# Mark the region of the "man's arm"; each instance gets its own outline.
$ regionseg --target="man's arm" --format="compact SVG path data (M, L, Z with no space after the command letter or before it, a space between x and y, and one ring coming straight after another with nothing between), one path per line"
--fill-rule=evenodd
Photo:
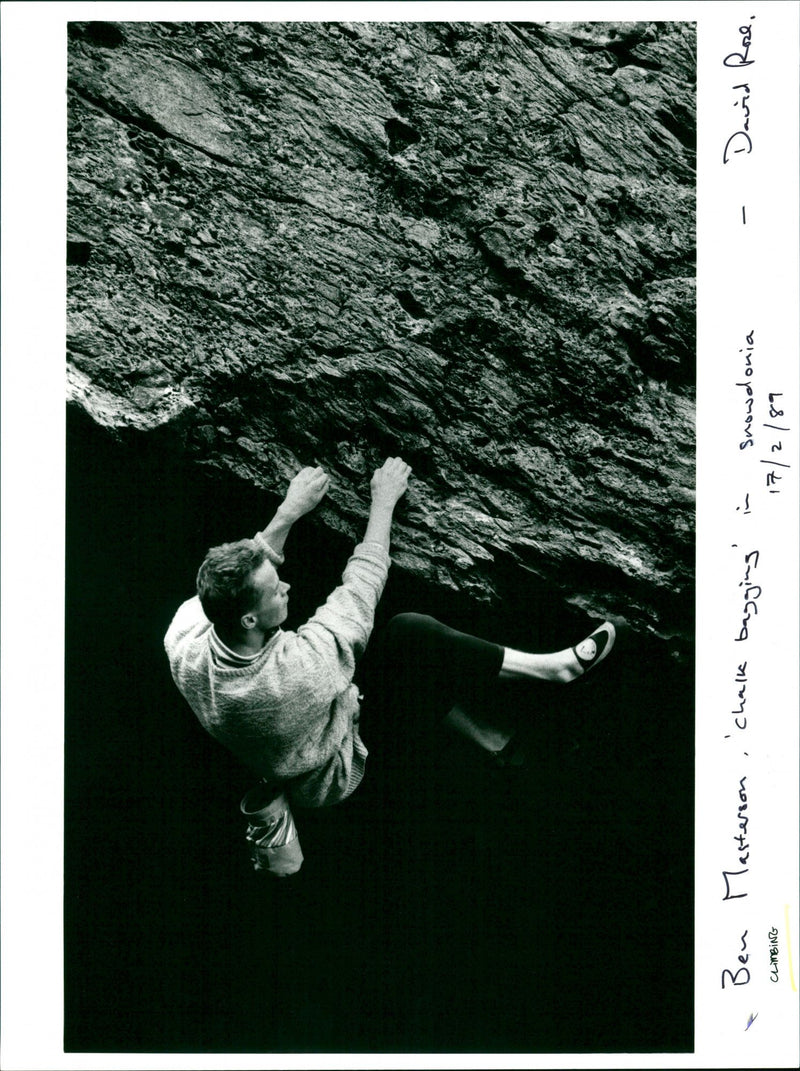
M364 651L374 623L374 611L383 591L390 562L388 551L393 513L398 500L406 491L411 469L401 458L388 458L372 477L371 486L372 501L364 538L347 563L341 583L307 623L297 630L296 641L307 646L331 666L338 666L337 678L341 685L351 682L355 661Z
M291 481L285 497L272 519L261 534L278 556L282 554L286 539L294 523L317 505L326 494L329 484L329 478L321 467L305 467Z
M261 534L277 554L282 554L286 539L294 523L318 504L326 493L329 485L329 478L321 467L305 467L291 481L285 498L268 525ZM370 484L372 498L368 522L363 541L377 543L388 551L393 513L398 500L406 491L411 468L400 458L388 458L380 469L375 471Z
M390 535L394 509L399 499L406 491L411 468L400 457L387 459L381 468L375 471L371 481L371 507L367 527L363 541L377 543L388 551L390 543Z

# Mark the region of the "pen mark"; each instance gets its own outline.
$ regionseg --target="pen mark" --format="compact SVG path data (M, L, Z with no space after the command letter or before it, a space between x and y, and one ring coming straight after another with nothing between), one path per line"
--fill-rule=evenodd
M748 1019L747 1026L745 1027L745 1031L749 1030L749 1029L753 1024L758 1016L758 1013L753 1014L751 1013Z

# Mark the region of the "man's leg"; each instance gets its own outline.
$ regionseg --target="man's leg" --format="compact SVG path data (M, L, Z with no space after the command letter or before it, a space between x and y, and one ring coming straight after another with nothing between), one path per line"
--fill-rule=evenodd
M606 623L575 647L547 654L523 652L501 646L455 630L426 615L404 614L391 619L385 639L385 664L390 667L391 682L406 709L423 709L425 719L445 722L489 752L500 753L516 735L513 720L498 713L488 699L499 680L533 680L567 683L575 680L606 657L613 645L615 636L613 625ZM493 708L490 721L483 713L487 707Z
M430 616L410 613L396 616L372 638L359 670L359 682L366 695L365 712L368 732L384 737L391 753L412 755L415 762L425 762L433 753L431 746L449 710L457 703L470 710L483 710L496 687L503 661L503 647L447 627ZM489 737L473 736L477 743L496 751L509 736L497 737L498 727L493 721L483 727ZM470 728L465 721L459 730L471 736Z
M604 659L610 652L615 640L614 626L610 622L606 622L575 647L548 654L534 654L506 648L500 674L501 679L535 679L559 683L570 683Z
M450 708L444 719L445 724L470 739L483 749L496 754L502 751L510 742L515 734L515 728L511 723L509 718L504 727L499 725L499 717L492 723L488 722L474 710L469 712L457 703Z

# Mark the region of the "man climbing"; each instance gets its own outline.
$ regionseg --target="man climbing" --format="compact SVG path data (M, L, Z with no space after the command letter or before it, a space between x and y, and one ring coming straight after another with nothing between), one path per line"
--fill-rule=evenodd
M293 803L314 808L337 803L355 791L364 776L367 751L359 733L360 697L354 676L373 629L375 610L387 580L391 527L396 504L406 491L411 469L401 458L388 458L372 477L370 511L363 539L354 549L337 588L307 622L295 631L284 630L290 588L278 575L286 539L294 523L322 501L330 482L322 468L304 468L292 479L284 500L267 527L252 538L211 548L197 574L197 595L180 606L165 637L165 646L175 682L205 729L266 780L245 813L266 808L281 788ZM512 727L487 723L470 705L471 698L499 679L522 679L568 683L603 661L616 639L613 625L607 621L577 646L547 655L517 651L454 630L426 615L404 614L392 619L383 638L384 686L419 700L433 718L443 718L487 751L502 757L513 743ZM266 846L280 847L281 830ZM282 829L294 832L289 819L283 818Z

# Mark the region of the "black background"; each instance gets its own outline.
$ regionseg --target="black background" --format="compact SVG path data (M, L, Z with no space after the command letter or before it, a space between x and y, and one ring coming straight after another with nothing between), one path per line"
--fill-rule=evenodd
M306 861L299 874L281 882L251 872L238 803L255 778L202 731L170 679L161 639L178 604L193 593L194 574L208 546L254 533L265 525L278 502L229 477L184 466L178 451L157 441L118 445L73 408L68 420L66 646L65 1041L66 1051L171 1052L547 1052L688 1051L693 1045L694 686L691 658L675 659L662 642L624 634L608 663L572 687L545 686L508 693L525 726L528 760L522 769L496 770L466 743L443 735L434 779L411 767L402 785L394 784L382 761L381 735L396 728L365 723L364 738L371 751L366 780L352 798L335 808L295 813ZM429 587L394 568L378 611L378 629L393 612L425 611L468 631L523 649L550 650L576 643L593 623L537 586L534 579L500 562L497 573L501 598L493 609ZM298 626L336 585L352 546L306 518L291 533L283 575L292 585L289 627Z

